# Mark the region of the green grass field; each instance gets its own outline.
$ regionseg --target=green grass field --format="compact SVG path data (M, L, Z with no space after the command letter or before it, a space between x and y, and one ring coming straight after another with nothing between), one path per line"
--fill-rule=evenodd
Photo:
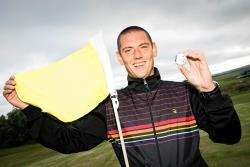
M238 95L232 97L236 109L240 118L242 129L242 136L241 140L238 144L232 145L216 144L210 141L207 135L202 136L201 139L201 143L200 148L203 156L209 165L209 166L220 167L245 167L250 166L250 111L250 92L246 92L246 93Z
M111 146L108 142L104 142L91 151L84 152L67 155L61 154L49 149L44 147L39 144L27 145L15 148L5 149L0 150L0 167L15 166L21 167L24 166L30 166L35 167L39 166L54 167L76 166L87 167L114 167L119 165ZM229 145L217 144L211 142L208 137L204 132L201 132L201 143L200 148L203 156L207 162L211 167L245 167L250 166L250 96L250 90L239 92L232 89L224 89L229 91L234 103L236 109L240 118L242 127L242 136L241 141L237 144L233 145ZM216 77L215 78L221 85L223 89L232 86L232 85L237 86L237 84L249 82L249 78L245 78L239 79L236 78L236 72L222 76Z

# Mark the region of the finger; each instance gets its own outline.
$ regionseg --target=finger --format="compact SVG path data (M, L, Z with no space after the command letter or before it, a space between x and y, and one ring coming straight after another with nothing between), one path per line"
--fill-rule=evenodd
M5 84L8 85L14 85L12 86L16 85L16 82L13 80L8 80L8 82L7 80Z
M188 54L187 58L189 63L193 66L191 67L195 67L197 70L197 68L202 69L200 68L204 69L206 68L207 69L208 69L208 65L205 57L201 52L193 51L192 50L192 54Z
M192 58L187 57L187 60L190 66L190 69L196 69L196 71L199 65L200 61L200 60Z
M14 90L15 88L15 86L11 85L5 85L4 88L4 90L9 90L7 89Z
M191 50L193 51L188 51L186 55L187 55L187 58L191 58L191 59L203 61L205 59L202 53L197 51L195 51Z
M14 75L11 75L9 79L7 80L10 81L14 81L15 77Z
M15 76L14 75L10 75L12 76L8 79L14 80L15 78Z
M13 90L6 90L4 91L3 92L3 96L7 96L5 95L12 93Z
M192 56L189 56L193 54L193 51L191 50L185 50L183 53L186 57L189 65L192 66L196 65L195 64L195 61L199 60L198 59Z
M206 65L207 64L205 58L201 52L193 51L189 51L185 54L187 54L186 56L189 63L191 67L196 69L196 70L202 66Z

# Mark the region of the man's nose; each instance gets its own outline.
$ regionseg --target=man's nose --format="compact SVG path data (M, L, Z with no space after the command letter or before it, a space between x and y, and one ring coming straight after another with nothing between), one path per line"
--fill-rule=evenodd
M134 51L134 57L135 59L139 59L143 57L142 53L141 52L137 47Z

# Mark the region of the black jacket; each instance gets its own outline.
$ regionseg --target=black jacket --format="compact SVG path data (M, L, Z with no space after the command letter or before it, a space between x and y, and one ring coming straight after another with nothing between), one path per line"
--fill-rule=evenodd
M71 124L67 124L62 122L50 115L43 112L42 113L40 108L30 105L23 110L24 114L27 116L28 124L32 138L36 139L38 142L47 147L62 153L70 153L88 150L96 146L104 140L109 140L113 142L108 135L107 112L107 105L110 101L109 97L88 114ZM148 89L145 85L142 79L135 79L128 76L128 86L120 92L145 92L149 90L152 91L156 91L162 85L184 85L187 89L191 109L196 121L197 126L208 133L210 138L213 142L229 144L237 143L241 137L241 131L240 122L229 96L222 94L218 86L213 91L205 93L200 93L192 86L186 82L182 83L169 82L160 80L159 70L155 69L155 75L146 78ZM162 157L156 161L164 161L160 163L152 162L152 164L145 160L143 162L137 159L134 159L129 155L130 166L154 166L175 166L206 166L206 164L200 155L199 150L199 144L197 144L191 147L197 147L195 155L188 155L191 153L180 155L186 159L189 159L189 163L185 163L179 162L179 156L174 160L170 160L163 151L170 152L174 150L165 150L161 151L161 155L154 153L154 155ZM112 143L121 165L124 166L123 157L122 159L121 151L116 148ZM169 163L163 163L167 161L174 161ZM199 143L199 137L197 138L197 143ZM157 133L155 133L157 139ZM133 152L132 154L137 154Z

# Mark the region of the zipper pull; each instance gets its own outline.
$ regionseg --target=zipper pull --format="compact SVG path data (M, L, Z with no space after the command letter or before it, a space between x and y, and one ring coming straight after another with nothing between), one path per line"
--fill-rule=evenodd
M143 79L144 85L146 87L147 91L150 91L148 84L146 80L147 79Z

